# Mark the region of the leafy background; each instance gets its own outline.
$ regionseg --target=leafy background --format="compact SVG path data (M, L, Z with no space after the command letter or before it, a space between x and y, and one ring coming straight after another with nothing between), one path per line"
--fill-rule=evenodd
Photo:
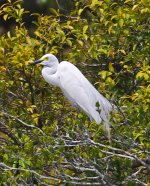
M0 47L0 134L0 180L1 185L121 185L127 185L131 186L140 185L150 185L150 178L149 174L150 170L150 148L149 144L150 128L149 117L150 89L149 84L150 80L149 53L149 17L150 9L148 0L139 0L135 1L131 0L122 1L110 0L48 1L38 1L39 7L35 6L30 2L20 0L16 1L10 0L6 2L1 3L0 13L3 26L1 24ZM41 57L46 53L52 53L56 55L60 61L65 59L76 65L105 97L117 105L119 112L112 115L111 124L111 142L110 144L105 133L103 132L102 125L96 125L93 121L92 124L83 113L78 113L66 100L58 88L48 85L41 76L41 67L34 68L28 65L32 61Z

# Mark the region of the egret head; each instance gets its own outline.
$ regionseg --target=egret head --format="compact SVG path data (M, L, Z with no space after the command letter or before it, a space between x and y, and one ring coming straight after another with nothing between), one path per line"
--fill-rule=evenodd
M52 54L45 54L45 55L40 58L40 59L35 61L32 63L31 64L33 65L38 64L42 64L40 65L51 67L57 65L59 63L57 58Z

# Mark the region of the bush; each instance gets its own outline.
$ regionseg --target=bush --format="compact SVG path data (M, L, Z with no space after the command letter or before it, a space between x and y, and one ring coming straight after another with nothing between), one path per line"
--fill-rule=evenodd
M29 12L25 11L21 4L22 0L13 2L9 0L1 7L0 12L4 20L11 19L15 20L15 28L0 37L0 96L0 107L1 111L0 132L1 135L0 140L1 149L0 154L0 179L2 185L20 185L18 184L52 185L149 185L149 172L150 168L149 149L149 138L150 132L149 127L149 110L150 96L149 82L150 70L148 62L149 58L149 13L150 11L147 0L138 0L135 2L131 0L121 1L109 1L111 0L100 1L96 0L83 2L82 0L75 2L73 7L69 13L63 14L59 10L51 9L52 15L37 15L38 19L36 23L37 27L32 35L24 25L23 19L24 15L31 16ZM58 88L47 85L40 75L41 71L40 67L34 68L28 65L32 61L39 58L46 53L51 53L56 54L60 61L65 59L72 62L85 72L86 76L94 83L103 95L112 100L118 106L119 112L112 116L112 128L111 133L113 142L109 143L102 129L102 125L97 125L93 122L89 122L88 118L83 114L78 112L69 105Z

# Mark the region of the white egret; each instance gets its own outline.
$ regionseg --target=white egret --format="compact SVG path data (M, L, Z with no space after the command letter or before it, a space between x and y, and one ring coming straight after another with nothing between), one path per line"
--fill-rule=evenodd
M109 136L109 125L110 113L112 109L112 107L111 103L94 88L94 87L86 78L76 66L67 61L62 61L60 64L58 60L53 54L45 54L42 58L30 64L39 64L43 65L42 74L43 77L47 83L60 87L63 93L74 106L78 107L82 110L88 115L91 120L96 120L94 121L98 124L102 123L104 124L104 128L108 133Z

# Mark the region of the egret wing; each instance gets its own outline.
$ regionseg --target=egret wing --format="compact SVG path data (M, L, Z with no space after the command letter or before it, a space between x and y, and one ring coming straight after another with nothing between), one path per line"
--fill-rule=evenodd
M91 117L98 123L102 122L101 121L101 119L106 120L109 112L110 112L111 108L111 105L108 100L101 95L77 68L72 64L68 62L64 61L65 62L61 62L59 65L58 71L60 80L60 87L64 93L64 94L69 100L75 104L79 105L79 107L84 110L91 119ZM96 102L99 102L100 108L100 114L97 110L96 106Z

